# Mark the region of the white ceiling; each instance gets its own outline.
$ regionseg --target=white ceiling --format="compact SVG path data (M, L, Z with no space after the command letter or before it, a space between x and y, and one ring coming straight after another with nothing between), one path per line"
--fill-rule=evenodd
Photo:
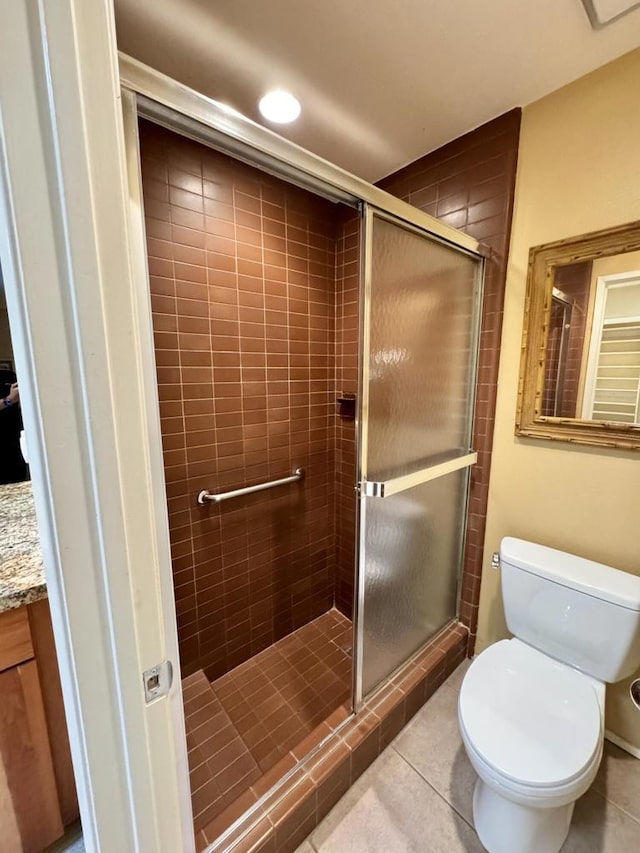
M302 117L293 125L272 128L301 145L367 179L374 181L513 107L525 105L640 45L640 8L597 32L592 30L581 0L151 0L115 0L119 47L123 51L258 121L257 99L271 88L286 88L302 101Z

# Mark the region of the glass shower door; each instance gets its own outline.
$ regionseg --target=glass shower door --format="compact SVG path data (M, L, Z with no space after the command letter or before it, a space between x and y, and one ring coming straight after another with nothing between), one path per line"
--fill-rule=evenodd
M482 259L436 239L432 235L368 208L366 215L365 304L363 320L363 377L360 437L359 528L359 622L357 702L367 695L456 614L464 538L469 471L477 456L470 450L472 425L479 312L482 282Z

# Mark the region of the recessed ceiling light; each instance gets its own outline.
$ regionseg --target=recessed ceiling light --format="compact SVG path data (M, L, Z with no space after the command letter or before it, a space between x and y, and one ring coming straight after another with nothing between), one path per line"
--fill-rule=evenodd
M640 4L639 0L582 0L590 20L594 29L598 29L616 20L639 6Z
M275 90L266 94L259 102L259 109L262 115L271 122L282 124L291 122L299 117L301 110L301 106L298 100L294 96L287 92L282 90Z

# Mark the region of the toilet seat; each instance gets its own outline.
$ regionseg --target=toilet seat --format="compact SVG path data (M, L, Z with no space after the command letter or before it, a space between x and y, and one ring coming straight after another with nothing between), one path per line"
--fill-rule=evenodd
M595 682L589 677L546 656L514 638L499 642L489 647L472 663L463 681L459 702L459 719L465 743L476 763L482 764L485 773L493 782L517 794L543 799L566 795L583 787L584 782L595 774L601 755L603 736L603 714Z

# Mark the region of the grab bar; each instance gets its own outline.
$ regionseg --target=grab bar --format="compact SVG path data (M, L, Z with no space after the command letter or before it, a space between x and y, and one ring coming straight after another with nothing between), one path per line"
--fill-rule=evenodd
M360 482L360 492L366 497L375 497L382 498L391 496L460 469L471 466L477 462L477 453L471 452L424 469L383 482L366 481Z
M232 491L214 494L207 490L203 490L198 494L197 503L202 506L207 502L213 502L218 503L222 501L254 493L301 480L304 476L304 469L298 467L291 476L234 490Z

